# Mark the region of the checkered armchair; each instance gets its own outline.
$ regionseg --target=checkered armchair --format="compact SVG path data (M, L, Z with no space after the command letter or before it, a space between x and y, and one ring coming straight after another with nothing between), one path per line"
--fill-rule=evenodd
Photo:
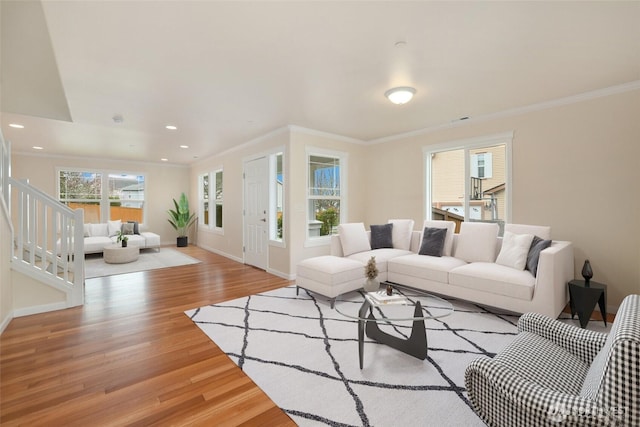
M492 359L484 358L472 361L465 372L465 382L469 397L477 414L490 426L640 426L640 295L630 295L625 298L617 313L609 335L578 328L535 313L527 313L521 317L518 324L519 332L514 341Z

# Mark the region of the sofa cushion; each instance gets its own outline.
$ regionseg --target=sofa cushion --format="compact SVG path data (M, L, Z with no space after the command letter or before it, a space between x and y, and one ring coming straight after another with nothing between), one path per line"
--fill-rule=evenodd
M363 285L365 280L364 275L364 265L360 262L345 258L328 255L329 256L322 256L306 259L297 264L297 276L309 278L321 283L329 285L335 285L347 282L353 280L362 279Z
M93 253L102 252L104 247L112 243L111 239L107 236L92 236L84 238L84 253Z
M378 225L370 225L371 235L371 249L389 248L393 248L392 232L393 224L389 223L388 224Z
M528 252L526 264L526 270L530 271L534 276L537 276L537 270L540 254L543 250L551 246L552 242L551 240L544 240L538 236L534 236L530 248Z
M437 228L425 227L422 234L423 235L420 249L418 254L438 257L442 257L446 237L448 230L445 228Z
M108 221L107 226L108 224L108 233L109 237L117 235L121 230L121 226L122 224L121 220L117 220L113 221Z
M376 261L376 265L380 273L387 272L388 270L388 261L399 256L409 255L413 252L398 249L388 248L383 248L352 254L347 258L365 264L368 262L371 256L375 256Z
M106 223L99 223L95 224L90 224L91 228L90 235L92 237L109 237L108 226Z
M527 271L522 271L494 263L475 262L455 268L449 272L449 284L492 293L529 301L532 300L535 283L535 279L531 273Z
M414 225L414 221L410 219L391 219L387 222L393 224L392 234L393 248L398 249L406 250L410 250L411 242L411 238Z
M133 224L134 228L133 234L137 234L136 235L140 234L139 227L139 223L136 221L126 221L129 223Z
M449 271L467 264L459 259L445 256L441 257L435 257L415 254L408 255L394 258L388 261L388 271L396 273L438 282L447 283L449 279Z
M90 237L91 235L91 224L84 224L83 227L83 231L84 237Z
M505 231L500 252L495 263L517 269L518 270L524 270L529 252L534 236L531 234L515 234L508 231Z
M543 239L551 239L551 227L547 226L526 225L520 224L505 224L504 230L516 234L529 234L536 235Z
M496 246L499 229L498 224L492 223L470 222L462 222L454 256L468 262L494 262L496 258Z
M443 253L444 256L451 256L453 247L453 243L455 230L455 224L453 221L431 220L425 220L423 224L423 231L425 227L436 228L446 228L447 230Z
M344 255L345 257L355 253L371 250L369 239L363 223L346 223L338 225L338 231Z
M559 392L574 396L579 393L588 369L587 365L576 356L551 341L531 332L520 332L508 346L495 357L494 361L500 363L516 373L521 377L542 387Z

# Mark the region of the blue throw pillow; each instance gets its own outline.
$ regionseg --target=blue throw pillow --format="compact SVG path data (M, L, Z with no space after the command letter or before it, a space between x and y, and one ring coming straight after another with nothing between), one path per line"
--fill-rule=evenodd
M393 248L392 231L393 223L388 224L380 225L371 225L371 249L389 248Z
M440 257L443 255L444 244L446 236L447 230L446 228L436 228L426 227L424 230L421 245L419 252L420 255L427 255L431 256Z

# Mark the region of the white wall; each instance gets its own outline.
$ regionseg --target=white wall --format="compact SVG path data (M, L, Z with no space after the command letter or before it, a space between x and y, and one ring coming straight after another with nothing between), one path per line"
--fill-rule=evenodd
M438 143L514 131L513 148L513 184L512 223L551 225L553 239L573 241L575 256L575 278L581 278L580 272L584 259L589 259L594 271L593 280L608 284L608 305L618 306L625 295L640 292L640 119L640 90L628 92L499 119L475 123L471 122L455 127L375 145L368 151L366 175L367 187L365 219L368 224L385 222L389 217L408 216L421 225L424 214L424 186L423 147Z
M160 235L162 244L175 244L177 235L175 231L168 222L167 210L173 208L172 198L178 199L182 191L189 194L190 188L188 167L154 163L131 162L110 160L55 156L35 155L20 153L12 153L12 176L16 179L28 179L31 184L53 197L57 197L56 186L56 168L85 168L89 170L99 169L113 171L145 173L146 184L145 228Z

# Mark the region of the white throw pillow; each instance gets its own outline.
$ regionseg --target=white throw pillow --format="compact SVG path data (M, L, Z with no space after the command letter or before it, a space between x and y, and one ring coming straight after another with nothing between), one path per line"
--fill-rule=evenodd
M92 227L90 223L86 223L88 224L84 224L83 229L84 237L90 237L91 235L91 231Z
M108 229L108 224L104 223L100 223L96 224L91 224L91 231L90 233L91 237L98 237L100 236L107 237L109 236Z
M363 223L347 223L338 225L338 230L340 241L342 245L343 253L345 257L355 253L371 250L369 239Z
M492 223L470 222L462 222L456 248L455 257L463 260L467 262L495 262L496 253L496 247L499 230L498 224Z
M121 220L117 220L115 221L108 221L108 235L109 237L116 236L121 229L121 224L122 226Z
M513 224L505 224L504 230L516 234L531 234L539 237L544 240L551 240L551 226L537 226L533 225Z
M525 267L530 246L534 237L532 234L515 234L508 231L505 231L501 250L496 260L496 263L502 265L510 267L519 270L524 270Z
M455 231L455 224L453 221L431 220L425 220L422 228L420 241L422 241L422 236L424 233L424 228L447 228L447 233L445 239L443 251L443 256L451 256L453 244L454 235Z
M393 224L392 232L392 236L393 248L398 249L406 250L410 250L411 240L414 224L414 220L408 219L391 219L387 222Z

